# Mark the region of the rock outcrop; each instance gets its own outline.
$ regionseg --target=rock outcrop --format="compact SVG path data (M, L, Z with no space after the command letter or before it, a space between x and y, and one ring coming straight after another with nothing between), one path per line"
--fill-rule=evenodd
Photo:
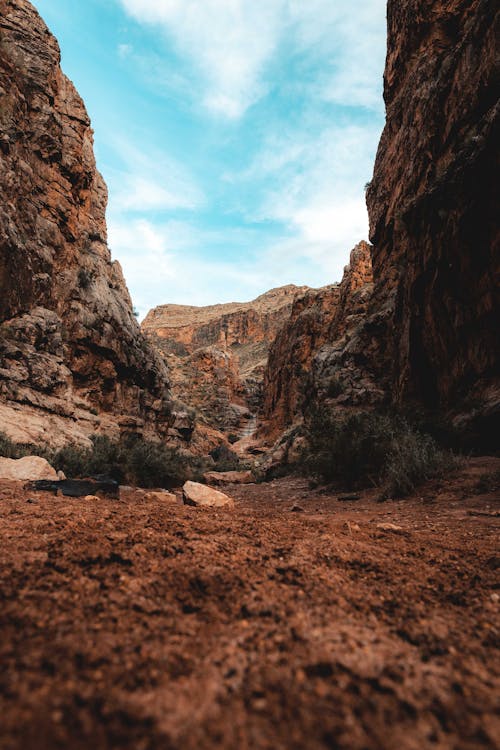
M278 334L270 352L264 387L265 397L263 415L266 422L265 432L271 435L283 429L301 417L306 406L315 398L319 400L332 399L341 404L354 404L371 397L374 402L384 396L373 381L370 369L366 337L361 338L373 290L370 247L366 242L361 242L353 249L341 283L310 292L295 301L290 318Z
M91 432L104 432L117 436L124 431L163 434L171 422L166 365L146 341L134 317L131 303L119 263L112 262L107 244L105 216L107 193L105 184L95 166L91 125L85 107L70 81L61 73L59 45L28 0L0 0L0 425L14 440L58 444L72 440L85 441Z
M262 387L269 349L278 332L289 318L294 301L309 289L291 285L269 291L250 303L233 303L202 307L175 305L163 305L151 311L142 324L143 330L164 356L172 376L172 389L174 396L195 406L206 423L227 433L239 433L246 420L260 409L262 402Z
M413 401L454 418L456 426L470 433L473 445L498 442L500 406L499 363L499 326L500 246L498 226L498 145L500 141L498 88L500 77L497 42L500 31L500 7L492 0L443 0L430 4L421 0L388 0L388 48L384 92L388 119L379 147L373 179L367 194L370 219L376 305L390 309L384 334L386 345L384 363L394 400L399 404Z

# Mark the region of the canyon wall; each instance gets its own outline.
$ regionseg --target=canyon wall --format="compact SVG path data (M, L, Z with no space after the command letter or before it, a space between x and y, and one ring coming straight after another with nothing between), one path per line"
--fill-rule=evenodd
M453 417L457 427L470 433L472 442L497 442L500 407L499 369L499 323L500 247L498 227L499 85L498 47L500 8L494 0L441 0L432 4L424 0L388 0L388 51L384 83L387 118L377 156L373 180L367 192L375 285L375 305L391 308L384 335L386 340L385 366L390 375L390 388L396 404L415 402Z
M266 422L266 433L272 435L299 419L306 408L314 401L322 403L327 400L338 406L381 401L384 394L374 382L374 375L370 370L370 347L366 324L373 289L370 247L366 242L361 242L351 252L349 265L345 268L343 278L339 284L310 291L295 302L290 318L278 334L271 348L264 386L265 397L263 415Z
M309 294L296 304L290 320L278 336L270 354L266 382L265 414L269 431L295 423L310 408L370 408L376 404L418 409L432 419L453 425L460 440L471 449L498 447L500 400L499 369L499 322L500 252L498 226L499 65L495 45L500 33L498 5L488 0L449 0L430 4L427 0L388 0L388 49L384 89L387 117L367 198L369 212L373 285L368 270L369 245L360 245L340 286ZM349 274L362 263L354 285L349 283Z
M146 341L134 317L131 302L118 262L112 262L107 244L105 214L107 199L106 185L96 168L93 151L93 134L85 107L70 81L61 73L59 46L32 5L25 0L0 0L0 429L20 441L45 441L54 445L73 440L85 441L92 432L105 432L116 436L125 431L144 432L151 436L165 434L172 421L167 372L164 362Z
M308 287L290 285L272 290L247 303L232 303L201 307L166 304L158 307L149 312L142 325L144 332L164 356L172 376L172 390L174 395L196 407L205 423L230 434L236 433L249 417L260 409L263 400L262 389L269 349L278 332L288 320L295 300L308 291Z

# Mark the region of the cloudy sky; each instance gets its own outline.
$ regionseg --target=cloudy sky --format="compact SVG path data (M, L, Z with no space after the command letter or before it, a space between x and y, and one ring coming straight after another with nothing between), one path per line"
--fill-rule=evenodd
M272 287L290 283L320 286L340 279L351 248L368 234L363 187L371 178L375 153L383 122L382 79L385 51L385 0L119 0L33 0L61 44L63 67L82 94L94 124L97 162L109 186L108 228L113 257L121 261L134 302L141 314L159 303L203 304L250 299Z

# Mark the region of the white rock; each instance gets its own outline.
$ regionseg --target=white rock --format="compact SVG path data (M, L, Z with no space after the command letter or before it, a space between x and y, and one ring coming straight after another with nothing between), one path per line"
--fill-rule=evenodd
M184 504L200 507L234 507L234 500L230 497L221 492L204 485L195 482L189 481L183 485L183 496Z
M36 456L28 456L20 459L16 459L0 458L0 479L25 481L48 480L57 480L58 476L56 472L46 459Z

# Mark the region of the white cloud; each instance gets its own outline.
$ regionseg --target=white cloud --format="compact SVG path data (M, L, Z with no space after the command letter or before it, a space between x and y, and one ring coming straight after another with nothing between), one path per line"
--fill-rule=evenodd
M117 49L118 51L118 56L123 59L124 59L130 56L133 52L133 48L130 44L122 43L123 44L119 44Z
M165 153L148 146L147 153L125 139L116 137L113 146L123 166L122 169L109 170L107 174L110 190L110 213L125 212L143 213L153 211L170 211L176 209L193 210L203 205L205 199L193 176L189 172L185 166Z
M262 79L263 69L274 51L280 31L280 22L284 4L282 0L268 0L264 3L258 3L247 0L120 0L126 11L139 22L160 25L174 42L180 54L194 61L198 73L204 81L203 101L206 107L216 113L236 119L261 96L265 89Z
M201 86L201 101L211 112L236 120L270 89L266 71L285 36L295 50L311 52L321 59L324 72L319 94L326 100L348 105L380 107L379 63L384 53L384 34L380 29L385 0L357 0L355 8L350 0L236 0L120 0L123 7L138 22L158 26L172 40L179 54L193 64L199 81L193 85L193 94L198 97L198 82Z

